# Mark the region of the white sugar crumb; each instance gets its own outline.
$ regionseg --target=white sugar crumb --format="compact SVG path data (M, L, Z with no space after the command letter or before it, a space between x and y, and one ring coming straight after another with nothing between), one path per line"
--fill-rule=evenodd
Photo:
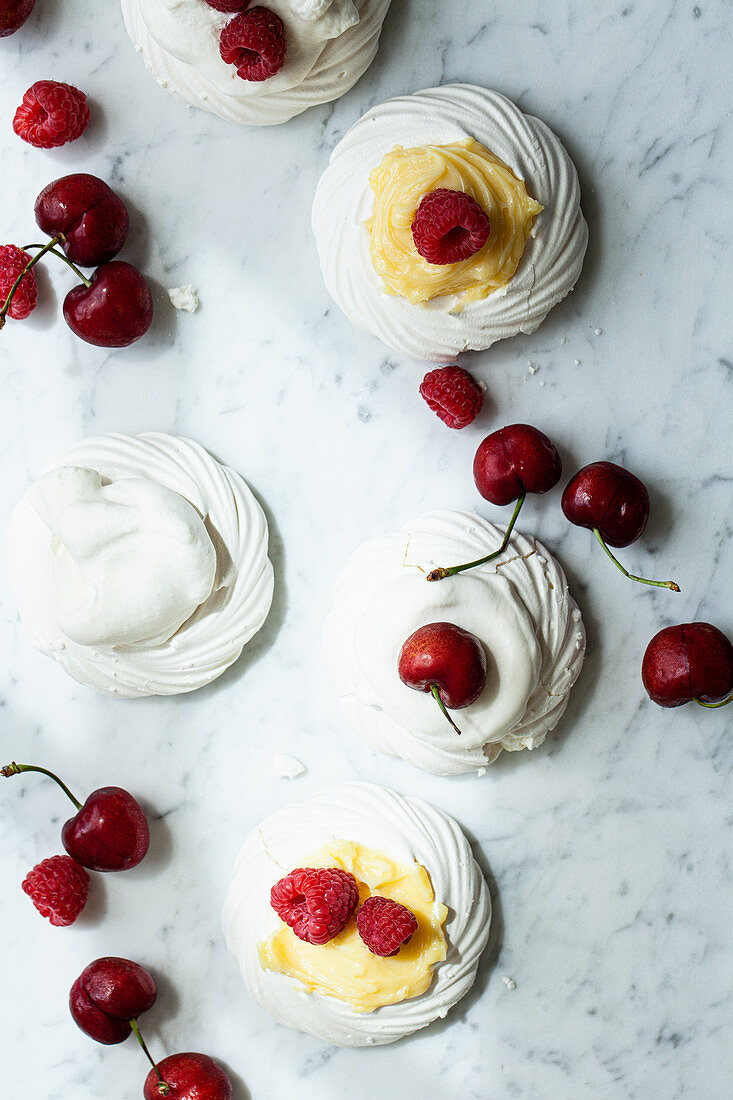
M290 755L278 754L274 756L272 763L272 773L276 778L290 779L294 779L305 773L307 769L303 763Z
M506 975L502 977L502 981L509 990L516 990L516 982L510 977Z
M194 313L199 307L199 300L196 288L191 285L182 286L168 289L168 295L172 305L179 310Z

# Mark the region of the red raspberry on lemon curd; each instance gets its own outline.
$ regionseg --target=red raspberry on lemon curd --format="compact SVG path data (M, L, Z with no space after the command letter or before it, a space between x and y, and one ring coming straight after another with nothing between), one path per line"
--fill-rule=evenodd
M320 945L325 944L341 932L351 917L358 903L359 897L358 885L353 875L338 868L298 868L277 882L271 889L271 905L281 919L291 928L297 937L312 944Z
M236 16L223 28L220 38L220 54L225 63L234 65L240 78L250 81L263 81L275 75L283 66L287 49L284 25L278 14L263 6L256 6Z
M0 308L4 305L15 282L31 259L31 255L14 245L2 245L0 249ZM37 284L35 274L32 269L24 276L15 292L8 310L9 316L16 320L22 320L28 317L37 304Z
M490 223L487 215L478 203L468 194L444 188L440 188L422 197L411 227L416 250L430 263L436 265L452 264L468 259L484 247L490 237Z
M448 366L427 372L419 388L419 392L433 412L451 429L460 429L465 427L475 419L483 405L483 393L477 382L468 372L457 366Z
M364 902L357 915L357 929L362 940L372 953L382 957L390 957L397 954L402 946L406 945L418 928L417 919L410 909L391 899L380 896L371 896Z
M13 121L13 128L16 134L34 147L47 149L63 145L78 138L86 128L90 118L90 111L84 93L68 84L47 80L35 82L26 92L21 105L17 108Z
M57 926L69 926L76 920L86 904L89 884L89 876L85 869L68 856L57 855L41 862L28 874L22 885L23 891L30 897L39 913L50 920L51 924Z

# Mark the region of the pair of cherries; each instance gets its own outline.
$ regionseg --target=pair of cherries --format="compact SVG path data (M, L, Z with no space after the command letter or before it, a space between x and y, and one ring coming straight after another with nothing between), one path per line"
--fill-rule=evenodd
M39 195L35 204L36 224L51 238L45 245L28 245L26 249L39 249L15 284L44 256L50 254L65 261L82 281L66 295L63 306L64 317L71 330L81 339L96 346L118 348L129 346L141 338L149 329L153 315L152 293L143 275L132 264L114 259L125 243L129 232L130 218L124 202L104 181L90 174L76 173L51 182ZM97 268L89 279L80 271L79 267ZM2 308L6 314L15 288Z
M694 699L703 706L721 706L733 699L733 646L725 635L709 623L689 623L666 628L651 640L642 663L642 681L651 699L663 707L679 706ZM481 441L472 466L476 485L482 497L499 506L517 502L499 549L473 562L432 570L427 579L434 582L488 562L502 555L528 493L542 494L555 487L563 471L557 449L546 435L530 425L515 424L493 433ZM590 529L610 559L625 576L634 581L680 592L675 581L655 581L628 573L608 547L624 547L638 540L646 527L650 506L648 490L631 472L615 464L604 461L589 464L576 473L563 491L562 510L572 524ZM479 638L450 623L428 623L412 634L403 645L398 661L398 675L406 685L433 695L456 732L460 732L445 708L462 709L476 701L486 684L486 656Z
M157 989L152 975L140 965L124 958L103 957L88 965L70 989L69 1006L72 1017L80 1029L95 1041L105 1045L114 1045L125 1041L133 1033L151 1065L144 1087L144 1100L167 1097L171 1100L231 1100L233 1093L231 1081L218 1064L206 1055L192 1052L173 1055L155 1063L141 1034L138 1017L152 1008L157 998Z

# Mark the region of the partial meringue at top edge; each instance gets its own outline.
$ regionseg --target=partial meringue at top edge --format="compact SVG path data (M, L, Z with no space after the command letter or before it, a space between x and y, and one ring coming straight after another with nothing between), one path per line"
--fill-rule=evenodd
M439 810L419 800L401 796L388 789L361 782L349 782L329 788L302 803L287 806L264 820L249 836L239 854L223 910L223 926L228 949L239 964L248 993L279 1022L339 1046L374 1046L393 1042L445 1016L474 983L479 960L490 934L491 906L488 888L464 835L457 823ZM427 871L437 903L449 907L444 926L448 956L434 965L431 985L420 995L367 1012L358 1012L338 997L308 991L299 980L262 967L257 947L282 924L270 904L270 887L298 866L310 853L339 838L364 845L406 865L419 865Z
M391 0L269 0L266 6L283 20L287 49L283 68L268 79L257 81L241 79L234 66L224 62L219 52L219 39L223 28L235 15L217 11L202 0L122 0L122 10L128 33L155 79L175 96L189 104L209 111L229 121L254 125L282 124L313 105L332 101L347 92L366 71L377 51L381 29Z
M426 90L386 101L362 116L335 147L317 188L313 207L312 222L326 288L349 319L360 328L375 335L395 351L422 360L448 362L465 350L486 350L497 340L536 330L552 307L571 291L580 273L589 235L580 207L580 190L575 167L557 136L540 120L525 114L502 94L475 86L456 84ZM369 225L376 205L370 177L394 148L414 149L472 141L480 143L526 185L531 200L544 208L535 216L518 267L506 283L479 300L449 296L415 303L387 291L372 262ZM397 209L398 220L411 212ZM471 194L470 179L461 188Z
M231 665L266 619L273 596L273 570L267 555L268 531L264 512L241 477L192 441L156 433L134 437L110 435L85 440L66 454L29 489L13 513L10 530L11 564L21 617L39 649L57 660L73 678L108 695L127 698L188 692L211 682Z
M498 549L505 531L472 513L435 511L405 525L401 531L368 541L354 553L336 582L333 607L325 625L323 654L349 724L378 750L402 758L420 769L443 775L481 770L502 752L538 747L565 712L571 688L580 673L585 653L585 633L581 617L559 564L540 543L515 531L502 557L480 567L434 583L425 579L431 569L473 561ZM418 627L433 622L449 622L479 637L488 657L486 686L475 703L452 713L462 731L459 737L449 725L432 696L410 688L400 681L396 667L401 646Z

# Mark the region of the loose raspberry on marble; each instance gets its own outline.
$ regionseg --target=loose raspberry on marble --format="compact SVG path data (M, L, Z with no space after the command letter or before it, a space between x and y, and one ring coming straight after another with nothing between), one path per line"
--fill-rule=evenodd
M272 907L298 938L312 944L323 945L341 932L355 911L359 898L358 884L353 875L338 868L298 868L277 882L272 888L270 898Z
M448 427L455 429L464 428L475 419L482 407L484 397L480 386L468 372L457 366L448 366L427 372L419 388L419 392L429 406Z
M75 921L85 906L88 894L89 878L88 872L69 856L57 855L41 862L29 873L22 884L23 891L30 897L39 913L50 920L53 926L69 926Z
M16 111L13 122L13 129L18 136L35 147L47 149L63 145L78 138L86 128L90 118L90 112L85 94L69 84L46 80L35 82L26 92L21 104Z
M490 224L488 216L477 202L466 193L443 188L439 188L423 197L418 207L412 225L413 240L418 253L430 263L436 265L452 264L468 259L484 247L490 237Z
M374 895L368 898L358 911L356 922L360 937L371 952L381 957L390 957L396 955L402 947L408 943L418 927L417 919L410 909L389 898Z
M244 11L248 7L251 0L204 0L209 6L220 12L234 14Z
M235 66L239 77L249 81L263 81L275 75L283 66L287 50L284 24L278 14L263 6L256 6L234 17L222 30L220 40L220 54L224 61Z
M0 308L4 305L15 282L31 259L31 255L14 245L2 245L0 249ZM38 288L34 271L30 270L23 278L14 294L7 315L16 320L22 320L28 317L36 305Z

